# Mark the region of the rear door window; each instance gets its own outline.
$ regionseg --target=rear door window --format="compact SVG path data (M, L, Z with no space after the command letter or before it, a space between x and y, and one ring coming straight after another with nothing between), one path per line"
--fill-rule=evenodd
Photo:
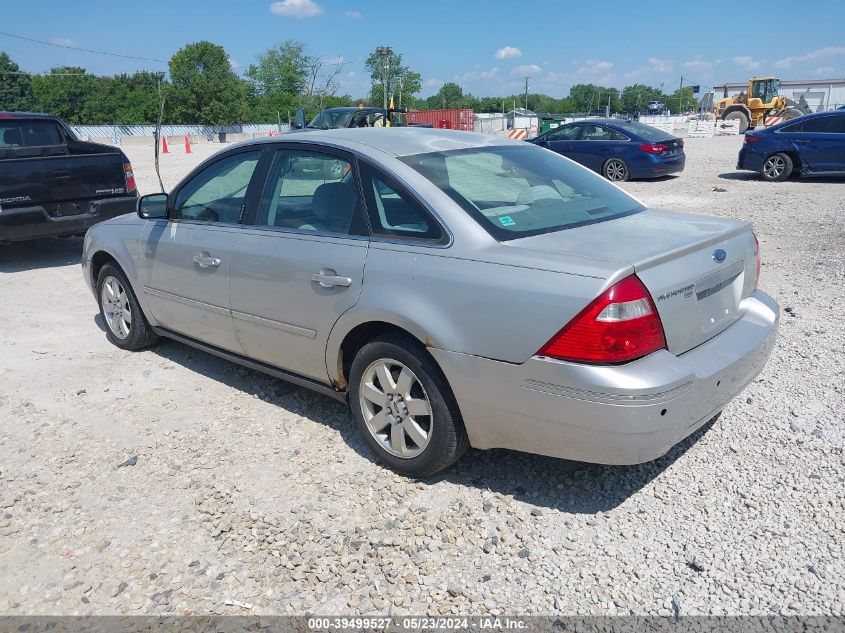
M317 151L293 149L281 149L276 154L267 182L256 224L260 226L307 232L347 235L365 235L367 231L364 220L359 211L360 205L351 161L336 155Z
M592 124L588 124L584 126L584 132L581 140L590 141L606 141L619 140L614 137L614 132L608 128L604 126Z
M806 120L803 122L803 131L810 133L845 133L845 116L834 116L827 116Z
M0 148L39 147L60 145L64 144L64 140L56 124L51 121L34 120L30 121L22 120L0 121Z

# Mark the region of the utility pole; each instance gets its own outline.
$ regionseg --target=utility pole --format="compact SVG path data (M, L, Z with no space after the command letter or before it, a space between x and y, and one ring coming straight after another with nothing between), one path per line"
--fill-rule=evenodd
M525 89L524 87L525 95L525 109L528 110L528 98L529 82L530 76L524 76L524 81Z
M377 54L381 57L382 63L382 75L383 97L383 105L385 112L388 108L388 86L389 62L392 51L391 47L379 46L376 50Z
M682 75L680 79L679 94L679 110L678 114L682 114L683 112L683 79Z

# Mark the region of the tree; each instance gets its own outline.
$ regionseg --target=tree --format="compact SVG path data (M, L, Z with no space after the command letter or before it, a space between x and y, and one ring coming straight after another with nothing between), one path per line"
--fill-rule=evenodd
M458 84L449 82L444 84L436 94L431 96L426 99L426 106L434 109L439 108L457 108L464 107L465 97L462 89Z
M167 95L166 110L168 121L216 126L242 122L246 111L246 85L231 69L228 56L223 48L206 41L200 41L186 46L175 53L169 63L171 85Z
M384 100L385 86L389 102L390 97L399 97L397 107L400 107L402 102L410 102L421 89L421 75L402 65L402 55L392 51L387 56L386 60L375 49L365 61L365 66L370 73L371 81L370 103L381 106Z
M43 111L58 115L72 124L109 122L95 116L93 121L89 117L93 114L100 114L89 104L96 103L105 92L96 90L97 77L87 73L84 68L63 66L52 68L47 75L36 75L32 77L32 87L38 102L38 108Z
M686 86L681 89L676 90L672 95L666 97L666 107L673 112L682 112L691 109L695 110L697 107L697 101L691 87Z
M301 95L305 91L309 65L313 59L307 54L305 44L292 40L288 40L282 44L267 50L258 57L257 64L250 65L245 74L253 82L255 94L260 96L272 93L290 96Z
M30 111L36 109L37 104L29 75L21 74L20 67L4 52L0 52L0 110L13 111Z
M621 94L621 100L622 110L626 112L633 112L637 111L644 112L649 101L664 101L665 97L662 93L660 89L643 84L633 84L624 88Z

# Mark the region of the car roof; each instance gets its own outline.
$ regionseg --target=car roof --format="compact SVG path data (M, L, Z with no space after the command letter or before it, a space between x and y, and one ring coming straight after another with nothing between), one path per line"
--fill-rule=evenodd
M366 106L362 108L353 106L339 106L337 107L327 108L323 111L335 113L336 112L363 111L383 110L382 109L374 106Z
M29 119L33 118L44 119L54 119L59 118L55 115L42 113L38 113L17 111L0 111L0 119L21 119L25 118Z
M828 110L830 111L815 112L784 120L773 126L768 127L760 131L778 130L800 120L800 121L809 120L820 118L827 116L845 116L845 111L835 110Z
M296 142L315 142L337 147L366 152L368 147L394 156L405 156L424 153L493 146L518 145L525 145L524 141L514 141L504 137L460 131L410 126L411 127L367 128L348 128L321 130L296 131L272 137L248 141L244 144L254 144Z

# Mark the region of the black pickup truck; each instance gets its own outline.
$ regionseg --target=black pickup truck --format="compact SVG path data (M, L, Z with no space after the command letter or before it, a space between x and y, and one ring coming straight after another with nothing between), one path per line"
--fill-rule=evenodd
M63 236L81 234L97 222L135 211L137 192L131 164L120 149L112 146L80 141L69 127L60 119L52 115L11 112L0 112L0 244L48 236Z

